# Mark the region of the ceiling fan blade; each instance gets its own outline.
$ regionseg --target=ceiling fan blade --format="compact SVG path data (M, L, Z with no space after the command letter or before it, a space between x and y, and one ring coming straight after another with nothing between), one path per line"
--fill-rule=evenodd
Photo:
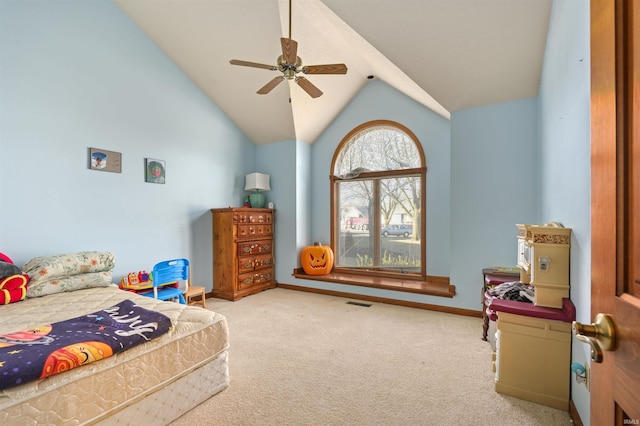
M323 94L323 92L310 82L310 81L303 77L296 77L295 82L313 98L317 98Z
M271 70L275 70L279 69L276 66L258 63L240 60L233 59L228 62L233 65L237 65L251 67L266 69Z
M295 64L297 59L297 43L295 40L288 38L281 38L282 51L285 62L289 64Z
M305 74L347 74L347 68L345 64L325 64L323 65L312 65L304 66L301 71Z
M278 76L273 79L260 89L256 92L259 94L266 94L268 93L274 88L282 81L284 80L284 76Z

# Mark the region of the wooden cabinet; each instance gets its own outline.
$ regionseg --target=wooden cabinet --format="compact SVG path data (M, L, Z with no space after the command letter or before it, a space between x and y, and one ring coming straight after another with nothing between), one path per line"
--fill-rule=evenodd
M213 296L234 301L246 296L276 286L274 271L273 240L274 213L273 209L247 208L224 208L220 209L212 209L213 237Z

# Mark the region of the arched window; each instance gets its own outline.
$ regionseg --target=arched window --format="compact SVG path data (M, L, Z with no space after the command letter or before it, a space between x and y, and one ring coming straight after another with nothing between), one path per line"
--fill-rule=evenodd
M360 125L345 136L334 154L331 169L332 247L335 254L334 270L356 274L373 275L421 280L426 278L425 204L426 170L424 154L420 142L410 130L400 124L390 121L377 120Z

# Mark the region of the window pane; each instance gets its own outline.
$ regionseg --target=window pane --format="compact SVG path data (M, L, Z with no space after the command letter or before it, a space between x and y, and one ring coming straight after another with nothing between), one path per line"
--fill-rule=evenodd
M339 199L340 227L336 265L340 267L371 268L407 272L421 272L420 219L420 176L379 179L343 181L338 183ZM378 221L373 220L373 203L376 198L374 188L379 185L380 217Z
M372 195L372 181L356 180L338 183L339 198L338 210L340 217L340 224L338 248L336 255L336 266L349 267L368 266L373 254L373 247L370 230L373 224L369 223Z
M421 247L419 239L420 233L419 227L420 223L420 177L397 177L399 178L380 179L381 221L381 238L379 255L382 268L398 271L405 271L420 272L421 262Z
M362 171L379 171L396 170L420 167L420 155L413 140L409 136L395 128L381 127L374 127L358 133L343 147L335 164L334 176L347 176Z
M421 210L424 206L424 156L419 142L411 132L396 123L380 121L364 124L344 138L334 156L332 183L332 211L336 227L333 231L332 245L335 255L335 267L348 269L353 273L371 275L380 273L387 277L407 279L426 279L424 252L424 217Z

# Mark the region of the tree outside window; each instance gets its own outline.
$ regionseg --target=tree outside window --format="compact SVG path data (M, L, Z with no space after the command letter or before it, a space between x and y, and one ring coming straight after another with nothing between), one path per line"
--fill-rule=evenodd
M426 275L425 264L425 190L426 170L424 156L420 143L412 132L398 123L380 120L363 124L350 132L342 141L335 152L332 164L331 186L332 220L333 228L332 245L335 255L335 269L362 274L381 274L392 277L400 276L404 279L424 279Z

